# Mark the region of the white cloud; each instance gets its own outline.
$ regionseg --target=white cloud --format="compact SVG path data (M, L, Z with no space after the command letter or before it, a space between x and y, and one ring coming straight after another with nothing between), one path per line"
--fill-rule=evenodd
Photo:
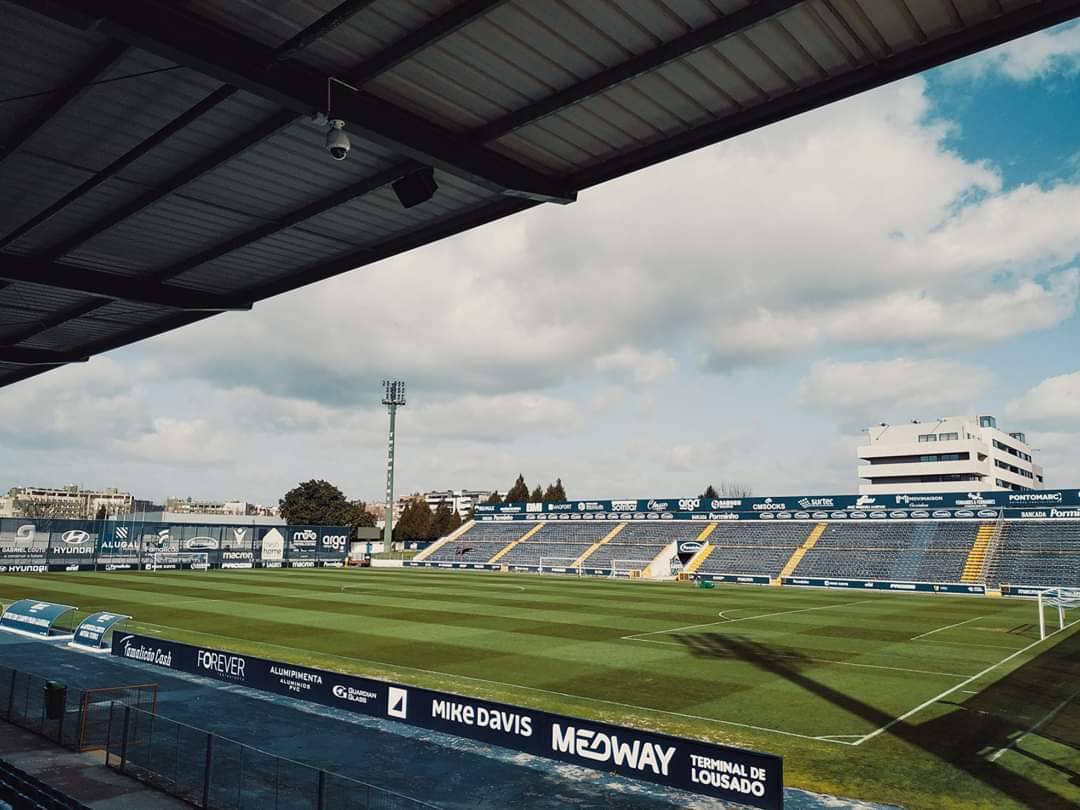
M506 442L529 433L553 434L572 433L581 429L584 420L573 402L545 395L530 393L512 393L487 396L472 394L448 400L435 400L424 404L408 415L411 430L431 439L466 439L495 442Z
M898 358L892 360L843 362L823 361L815 364L800 386L799 397L801 403L831 414L845 429L885 421L896 421L916 417L943 416L948 411L962 411L971 407L994 380L993 374L987 370L951 361L936 359L918 360Z
M1080 371L1047 378L1007 405L1007 412L1012 419L1051 428L1080 427Z
M1080 24L1071 23L1046 31L1038 32L958 62L946 69L946 73L956 78L975 78L990 74L997 74L1019 82L1029 81L1056 73L1066 75L1080 73Z
M90 363L67 366L20 383L5 390L0 400L0 435L5 445L69 448L95 446L118 435L138 435L153 428L140 392L134 384L130 372L110 357L98 357Z
M496 394L542 390L602 372L646 386L674 372L672 356L688 350L712 370L767 363L811 347L905 347L947 342L976 346L1056 324L1073 312L1078 295L1077 270L1068 268L1080 251L1080 184L1003 189L996 169L945 149L950 124L934 119L922 79L911 79L816 111L590 191L571 207L547 206L259 305L252 314L225 315L151 343L154 362L167 374L201 377L219 386L252 386L287 398L315 400L339 406L362 398L385 375L403 376L416 391Z
M630 379L635 385L651 385L659 382L671 375L677 367L675 360L665 352L659 351L643 352L629 346L624 346L611 353L598 357L595 361L595 366L598 371L609 374L617 380Z

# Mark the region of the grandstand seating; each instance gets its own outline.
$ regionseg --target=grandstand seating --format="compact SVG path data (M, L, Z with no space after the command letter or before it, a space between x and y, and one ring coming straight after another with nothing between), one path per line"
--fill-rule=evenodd
M614 561L642 561L651 562L670 542L696 539L704 527L702 523L676 522L657 522L630 523L609 542L599 547L584 560L583 565L592 568L610 569ZM609 531L615 524L608 522L607 527Z
M578 558L582 554L593 544L608 534L615 524L606 522L578 523L552 523L546 523L542 530L525 542L518 544L499 560L500 564L539 565L542 558L561 558L568 562Z
M432 562L476 562L485 563L508 544L519 539L534 526L519 522L508 523L477 523L457 538L443 545L426 559Z
M812 577L838 577L903 581L958 582L979 524L973 523L923 522L841 523L835 522L829 524L814 548L808 551L795 570L795 576Z
M906 582L982 582L984 570L986 585L1063 586L1080 587L1080 521L1007 520L1000 525L1000 537L987 545L987 538L998 538L997 523L972 521L882 521L828 521L820 524L803 521L717 522L706 540L712 547L696 572L702 574L765 575L776 578L786 567L797 577L872 579ZM607 543L596 545L621 524L616 521L548 521L524 541L511 545L541 524L518 522L480 522L426 558L432 562L487 562L505 549L499 564L538 566L542 559L573 560L589 552L581 564L586 568L609 570L614 560L651 562L670 542L696 539L709 524L685 521L627 522ZM820 535L814 543L806 540L819 524ZM978 535L981 544L976 561L971 562Z
M1055 586L1080 587L1080 522L1007 521L1003 525L1001 538L990 563L988 581L995 584L1003 584L1050 587Z
M806 538L816 524L798 523L763 523L732 522L719 524L708 538L709 543L715 547L699 568L698 574L732 574L777 576L795 550Z
M20 810L90 810L87 806L45 783L28 773L3 760L0 760L0 808L6 806Z

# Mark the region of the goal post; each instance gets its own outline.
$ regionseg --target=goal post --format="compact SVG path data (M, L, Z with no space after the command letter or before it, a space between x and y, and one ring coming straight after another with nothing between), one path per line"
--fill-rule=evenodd
M1037 596L1038 606L1038 617L1040 636L1041 640L1064 630L1080 621L1080 588L1055 587L1040 591ZM1046 620L1049 611L1050 621Z
M576 576L582 576L583 570L582 565L576 565L577 558L555 557L540 557L538 574L558 574Z
M652 562L652 559L633 559L619 560L612 560L610 576L615 577L640 578Z
M205 571L209 570L209 554L205 552L169 552L155 551L152 556L151 561L146 567L150 571L169 570L198 570Z

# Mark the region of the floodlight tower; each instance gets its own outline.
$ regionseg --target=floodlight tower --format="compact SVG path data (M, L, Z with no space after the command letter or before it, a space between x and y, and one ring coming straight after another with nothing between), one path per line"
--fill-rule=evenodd
M394 465L396 409L406 404L405 385L403 381L383 380L384 396L381 402L387 407L389 414L389 428L386 497L386 508L384 518L384 552L390 552L392 548L392 532L394 501Z

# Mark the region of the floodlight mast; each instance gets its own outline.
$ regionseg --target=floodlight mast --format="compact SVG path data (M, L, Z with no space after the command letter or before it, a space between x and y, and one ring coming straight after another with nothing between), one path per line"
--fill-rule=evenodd
M392 539L394 500L394 466L396 410L406 404L405 385L403 381L383 380L384 394L382 402L387 408L389 413L389 427L386 496L383 539L385 552L392 552Z

